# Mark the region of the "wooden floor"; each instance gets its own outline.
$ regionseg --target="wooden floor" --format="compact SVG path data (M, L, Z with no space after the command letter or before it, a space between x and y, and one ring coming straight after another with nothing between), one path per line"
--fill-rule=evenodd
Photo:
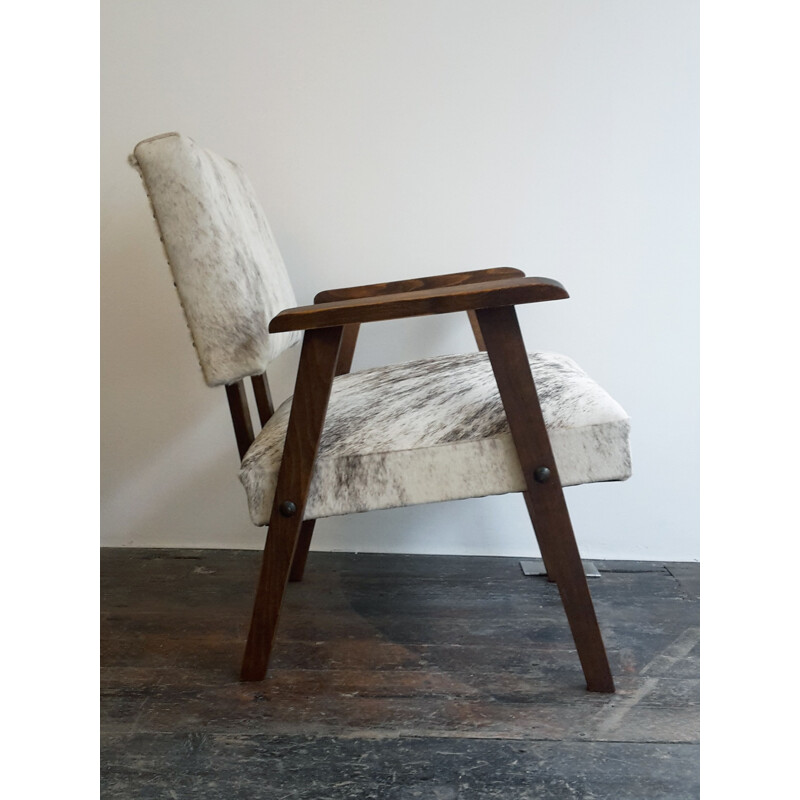
M589 582L618 688L616 696L587 693L556 588L544 579L523 576L517 559L502 558L311 553L304 582L290 585L269 679L257 685L237 682L260 556L252 551L103 549L101 554L102 582L101 757L103 798L337 799L344 798L463 800L571 798L656 800L699 797L699 564L596 562L603 576Z

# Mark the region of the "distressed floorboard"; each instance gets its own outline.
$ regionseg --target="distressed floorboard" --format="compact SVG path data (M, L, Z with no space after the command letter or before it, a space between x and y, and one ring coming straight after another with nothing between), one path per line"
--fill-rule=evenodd
M184 798L271 800L342 800L354 798L381 800L545 800L571 798L601 800L686 800L699 797L697 748L690 745L577 742L506 742L497 740L418 738L365 739L317 736L168 734L152 736L106 737L102 774L105 800Z
M699 565L653 562L596 562L603 575L590 585L618 688L615 696L587 693L556 588L543 579L523 577L517 559L498 558L311 553L304 582L290 586L268 681L243 685L236 680L260 555L249 551L103 550L101 557L101 680L102 784L104 797L393 798L697 798L699 722Z

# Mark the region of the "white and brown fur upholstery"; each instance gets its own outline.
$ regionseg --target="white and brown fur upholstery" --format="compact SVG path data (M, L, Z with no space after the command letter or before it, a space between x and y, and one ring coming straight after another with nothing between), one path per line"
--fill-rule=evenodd
M370 510L523 491L525 484L489 361L485 353L443 356L367 370L335 378L305 513L311 519ZM570 359L562 355L534 353L529 358L562 485L627 479L630 475L629 422L624 410ZM246 488L252 521L258 525L268 524L291 404L288 399L268 422L244 458L240 476Z
M309 519L384 508L521 491L525 486L492 371L485 353L445 356L372 369L335 378L305 516ZM280 254L250 184L238 166L205 150L179 134L168 134L139 143L134 154L145 183L207 383L214 386L264 371L269 361L300 338L296 333L268 334L269 318L296 303ZM530 361L562 485L625 479L630 476L629 421L623 409L570 359L556 354L533 353ZM251 517L256 525L268 524L292 398L278 408L243 458L240 476L246 489Z
M139 142L134 151L134 163L140 168L207 385L214 386L234 382L240 378L264 372L269 362L301 338L299 332L269 334L268 321L281 310L298 305L281 256L251 184L239 166L195 144L192 140L173 132Z

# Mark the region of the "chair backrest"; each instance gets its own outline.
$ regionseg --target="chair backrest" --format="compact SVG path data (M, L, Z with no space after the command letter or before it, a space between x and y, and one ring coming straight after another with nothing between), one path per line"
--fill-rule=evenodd
M269 320L281 310L298 305L281 256L251 184L239 166L195 144L192 140L174 132L141 141L134 149L134 161L143 179L207 385L231 384L243 378L263 373L271 360L300 339L300 333L268 333Z

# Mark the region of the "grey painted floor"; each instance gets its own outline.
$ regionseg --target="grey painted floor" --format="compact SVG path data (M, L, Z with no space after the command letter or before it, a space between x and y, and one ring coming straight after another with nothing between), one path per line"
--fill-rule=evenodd
M102 797L107 798L443 798L576 798L649 800L699 797L699 564L596 562L603 577L589 581L618 689L614 696L587 693L556 587L542 578L523 577L518 559L311 553L304 582L290 585L268 681L244 685L236 681L260 556L259 552L107 549L102 551Z

